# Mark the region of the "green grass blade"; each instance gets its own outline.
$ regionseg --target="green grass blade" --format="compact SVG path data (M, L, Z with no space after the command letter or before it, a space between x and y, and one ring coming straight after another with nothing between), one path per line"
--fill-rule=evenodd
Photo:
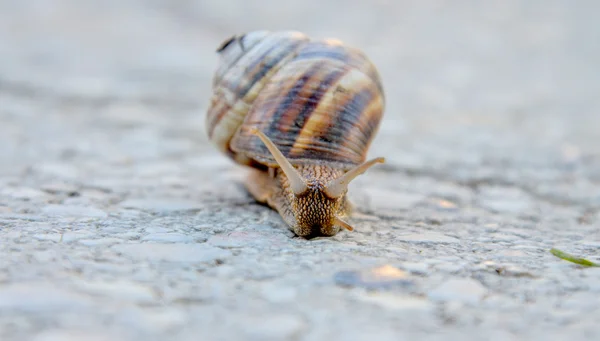
M564 252L554 248L553 247L550 251L553 255L564 260L584 266L591 267L600 267L600 264L595 263L583 258L580 258Z

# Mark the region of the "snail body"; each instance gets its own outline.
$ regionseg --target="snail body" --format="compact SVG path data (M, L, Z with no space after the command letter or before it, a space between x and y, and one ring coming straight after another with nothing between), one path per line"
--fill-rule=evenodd
M352 209L346 196L348 183L373 165L385 161L380 157L365 162L367 151L378 129L384 110L384 96L380 77L375 67L363 53L336 40L313 40L300 32L290 31L275 32L255 31L228 39L217 50L220 57L220 64L213 78L213 92L206 118L206 127L209 138L218 149L237 163L254 168L245 184L251 195L259 202L266 204L278 212L296 235L304 237L315 235L334 236L341 228L354 229L342 219L350 214Z

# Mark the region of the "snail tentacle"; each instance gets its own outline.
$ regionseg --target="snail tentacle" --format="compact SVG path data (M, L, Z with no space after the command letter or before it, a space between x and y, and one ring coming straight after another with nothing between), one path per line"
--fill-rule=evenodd
M379 157L366 162L352 169L346 173L342 176L329 182L325 187L324 192L327 196L331 198L335 198L339 197L344 194L347 189L348 184L354 179L358 176L362 174L368 169L377 163L384 163L385 161L384 157Z
M335 224L340 226L344 228L349 231L354 231L354 228L346 222L341 219L342 218L336 217L335 218Z
M293 192L296 196L300 195L306 191L308 187L306 183L297 171L270 139L262 132L255 128L251 128L251 133L257 135L262 141L271 153L287 177Z

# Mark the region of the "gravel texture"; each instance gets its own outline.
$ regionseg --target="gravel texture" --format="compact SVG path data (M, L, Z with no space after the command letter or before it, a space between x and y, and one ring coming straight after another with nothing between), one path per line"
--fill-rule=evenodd
M583 268L550 255L552 246L597 262L600 249L600 47L599 2L589 1L522 0L470 1L230 1L2 0L0 6L0 340L401 340L600 340L600 268ZM246 169L232 164L206 141L204 120L216 58L215 47L232 34L263 28L301 30L318 37L335 36L368 52L383 76L388 102L386 115L369 155L387 157L387 164L372 168L349 188L360 211L352 220L357 230L310 240L295 238L276 213L254 202L241 185Z

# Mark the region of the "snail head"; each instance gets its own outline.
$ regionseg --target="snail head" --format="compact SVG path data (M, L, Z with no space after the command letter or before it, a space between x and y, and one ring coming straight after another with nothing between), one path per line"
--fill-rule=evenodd
M292 210L296 221L293 227L296 234L302 236L318 234L334 236L341 227L350 231L354 230L352 226L343 220L340 216L343 206L348 204L346 200L346 195L349 183L377 163L383 163L385 159L380 157L365 162L346 172L340 169L322 165L302 165L294 167L272 141L262 132L253 127L250 132L260 138L272 155L287 179Z

